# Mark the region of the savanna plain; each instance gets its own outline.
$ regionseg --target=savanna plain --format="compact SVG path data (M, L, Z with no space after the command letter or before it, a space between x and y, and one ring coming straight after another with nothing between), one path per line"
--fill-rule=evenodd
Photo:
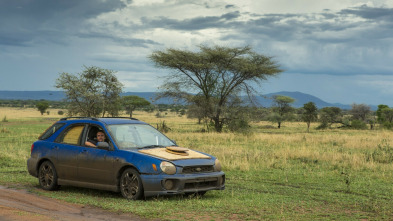
M222 191L211 191L202 197L188 197L178 196L149 198L141 201L127 201L119 193L63 186L59 191L47 192L39 188L37 179L29 175L26 168L26 161L30 156L31 145L44 130L63 116L57 114L57 110L49 109L51 114L42 116L36 109L22 108L6 108L0 107L0 185L12 188L23 188L34 194L53 198L72 203L91 206L121 213L131 213L147 219L172 220L393 220L393 131L380 129L368 130L329 129L325 130L315 130L316 124L311 125L310 132L306 132L306 124L301 122L284 123L280 129L270 122L253 123L250 134L202 132L204 125L199 125L195 119L189 119L171 112L161 114L164 118L156 118L155 113L135 112L134 117L155 126L165 121L171 130L165 134L181 146L212 154L221 161L226 177L226 189Z

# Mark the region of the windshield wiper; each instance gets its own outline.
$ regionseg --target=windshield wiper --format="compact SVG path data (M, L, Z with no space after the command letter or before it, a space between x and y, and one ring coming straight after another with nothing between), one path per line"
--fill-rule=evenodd
M138 147L138 149L153 148L162 147L166 147L162 145L146 145L148 146Z

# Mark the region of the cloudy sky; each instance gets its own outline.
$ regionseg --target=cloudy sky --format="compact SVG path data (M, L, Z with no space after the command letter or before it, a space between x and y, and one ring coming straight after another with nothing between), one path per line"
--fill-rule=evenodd
M59 90L54 87L55 81L61 72L80 73L84 66L95 66L116 71L119 79L124 85L124 91L141 92L156 91L161 82L160 77L166 72L156 68L147 57L154 51L169 48L196 50L198 45L242 46L249 45L257 52L266 55L273 56L285 71L276 78L268 79L259 90L264 94L281 91L298 91L316 96L327 102L349 104L356 103L393 105L393 0L213 0L207 1L187 0L0 0L0 90Z

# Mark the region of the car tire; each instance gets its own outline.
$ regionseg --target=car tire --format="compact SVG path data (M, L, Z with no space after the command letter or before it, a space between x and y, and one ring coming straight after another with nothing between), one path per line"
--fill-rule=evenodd
M130 200L138 200L143 198L143 186L141 178L139 174L135 169L129 168L124 171L121 176L120 181L120 190L123 197Z
M57 180L59 180L58 179L56 170L53 164L49 161L45 161L39 166L38 177L39 183L42 189L47 190L55 190L59 188Z

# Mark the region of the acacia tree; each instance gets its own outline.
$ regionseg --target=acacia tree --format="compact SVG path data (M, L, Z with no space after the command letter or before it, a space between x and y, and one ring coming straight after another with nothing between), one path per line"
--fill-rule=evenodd
M104 116L109 109L111 114L115 116L118 111L114 110L115 107L120 107L117 104L122 89L122 85L114 74L114 71L91 66L92 67L85 67L85 70L81 73L75 75L67 73L61 73L59 77L56 81L56 87L64 89L66 96L66 100L68 103L68 113L71 115L80 115L90 117L96 117L100 115Z
M36 106L39 111L40 111L41 115L43 115L49 107L49 103L46 101L41 101L37 103Z
M278 123L278 128L282 128L281 127L282 122L289 120L293 117L291 113L295 110L294 109L291 105L295 100L293 98L286 96L279 95L275 95L274 97L273 95L273 106L272 111L273 111L270 117L270 121Z
M318 118L318 109L316 106L314 102L309 102L303 105L303 107L304 112L302 114L302 119L307 125L307 132L309 132L309 130L311 122L316 121Z
M126 111L130 116L130 118L132 118L132 114L135 109L141 107L147 106L150 105L150 102L143 98L138 96L130 95L131 96L126 96L122 97L122 105L125 107Z
M236 97L242 94L247 94L251 100L257 92L254 87L260 86L261 82L270 76L274 76L283 71L279 69L278 64L270 57L256 53L249 47L227 47L215 46L211 47L205 46L199 46L200 52L194 52L186 50L169 49L162 51L155 51L148 57L154 62L157 67L172 70L172 72L166 76L164 84L160 87L161 91L161 96L167 96L186 100L188 103L198 105L209 119L213 122L216 131L220 133L227 121L224 116L225 114L225 109L231 101L231 97ZM198 103L193 102L193 97L192 92L203 100L197 99Z
M320 110L320 118L321 124L316 128L319 129L324 129L332 126L332 124L337 123L342 123L342 110L338 107L325 107L321 109Z

